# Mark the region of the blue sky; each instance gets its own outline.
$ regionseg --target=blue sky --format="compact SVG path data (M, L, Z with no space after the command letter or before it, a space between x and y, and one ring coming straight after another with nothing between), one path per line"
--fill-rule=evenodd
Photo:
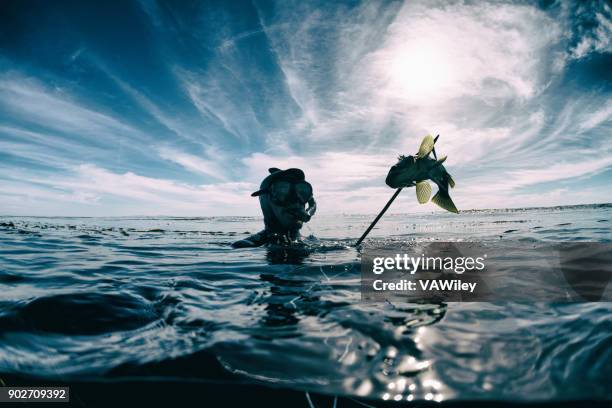
M459 209L612 202L612 85L612 12L608 2L398 2L261 1L159 2L142 0L109 2L9 1L0 5L0 213L20 215L246 215L259 213L257 201L249 196L271 167L302 167L313 184L321 213L378 212L391 193L383 179L399 153L415 153L423 134L441 134L438 152L449 156L445 165L458 184L451 193ZM435 211L434 204L419 206L409 190L394 211Z

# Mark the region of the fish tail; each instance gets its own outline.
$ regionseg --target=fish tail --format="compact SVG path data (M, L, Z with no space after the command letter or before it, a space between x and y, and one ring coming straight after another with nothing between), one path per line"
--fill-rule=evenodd
M443 209L455 213L459 213L455 205L449 195L447 190L441 189L434 195L431 201Z
M455 182L451 175L447 172L446 174L447 178L447 181L451 188L454 188L455 186Z

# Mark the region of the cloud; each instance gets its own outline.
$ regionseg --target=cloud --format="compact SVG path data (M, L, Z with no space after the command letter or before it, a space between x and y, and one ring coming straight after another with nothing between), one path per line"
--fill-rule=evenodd
M112 80L148 114L164 127L172 132L177 136L181 138L197 144L202 144L206 142L208 137L200 131L194 131L168 112L161 108L148 97L111 72L99 62L96 64L105 72L108 77Z
M102 147L96 146L84 146L72 140L64 138L52 131L43 133L9 126L0 126L0 150L12 159L29 161L32 165L45 166L60 170L65 169L71 165L77 165L86 157L108 157L108 151ZM5 165L9 164L11 160L6 160Z
M63 132L70 132L78 134L81 139L91 139L100 135L109 136L109 129L114 133L134 133L131 128L117 119L101 113L94 109L87 108L82 102L74 100L60 89L50 89L43 86L39 81L14 74L5 74L0 77L0 103L7 112L19 118L26 123L32 123Z
M302 111L302 118L294 124L293 134L336 149L350 148L349 139L372 145L383 140L396 141L421 133L431 122L429 118L434 116L436 125L442 120L456 122L462 117L452 114L452 106L463 102L458 98L475 98L481 100L478 111L472 110L469 117L478 127L502 106L516 99L532 98L548 85L549 54L561 35L561 26L542 11L530 6L506 4L482 5L406 2L399 11L388 7L387 12L394 12L393 18L372 10L372 5L364 4L343 15L324 15L318 10L304 10L300 7L293 13L289 4L279 12L280 18L295 20L290 30L272 30L268 32L291 95ZM336 30L321 45L319 33L329 31L329 25L336 25ZM363 41L365 32L370 35L369 41ZM389 24L383 28L380 24L385 21ZM395 135L384 135L391 130ZM275 19L267 24L274 25Z
M246 183L225 183L221 184L196 186L169 180L141 176L130 172L119 174L91 165L81 165L76 170L77 176L73 179L59 179L52 182L53 187L100 194L105 194L133 199L137 201L157 204L162 210L165 206L174 209L190 209L209 210L221 204L230 205L234 202L239 202L245 195L247 189L253 185Z
M605 1L595 5L558 3L545 7L508 1L478 3L430 1L325 3L280 1L273 6L255 1L255 10L245 6L240 18L223 5L185 8L179 3L159 8L149 1L142 4L150 23L150 53L140 49L108 59L97 38L82 37L64 47L63 32L49 28L45 38L33 31L30 53L8 52L0 61L0 125L1 183L0 203L15 212L103 215L110 214L257 214L257 201L249 197L272 167L301 167L314 186L320 213L376 212L392 193L383 180L398 154L414 153L425 133L441 134L437 153L449 156L445 165L458 183L452 194L459 208L575 203L578 196L600 201L612 200L609 192L592 187L610 169L612 110L607 86L589 79L589 55L610 53L610 7ZM398 203L396 211L433 210L434 205L418 206L408 190ZM62 66L37 57L51 53L64 56ZM145 65L170 75L159 78L142 73ZM129 30L117 35L129 37Z
M579 123L579 127L580 131L585 131L599 127L601 125L610 124L610 120L612 119L612 101L608 100L604 104L601 108L595 109L597 110L587 112Z
M32 158L51 167L63 168L65 163L96 159L105 165L122 166L127 161L133 163L151 157L155 152L148 148L151 137L136 127L108 113L101 113L101 109L94 103L86 102L63 88L43 85L41 81L15 72L11 72L0 76L0 132L12 139L18 139L7 151L11 154Z
M230 77L226 77L226 83L220 80L225 76L220 72L210 77L200 73L176 69L176 75L194 106L203 118L210 121L225 131L224 136L233 138L236 143L248 143L256 130L262 128L251 106L244 104L238 99L234 99L230 89L236 85L229 85L236 80Z
M19 181L0 180L5 196L21 197L32 203L40 204L41 200L49 200L61 203L74 203L75 200L86 205L78 207L82 215L100 215L100 212L114 214L118 209L126 215L200 215L213 213L217 215L235 215L256 185L244 182L232 182L203 185L192 185L169 180L142 176L132 172L118 173L89 164L77 165L70 174L38 180L22 174ZM255 213L255 209L246 212Z
M542 87L542 73L545 69L547 48L554 44L561 32L558 24L543 12L528 6L505 4L481 4L477 5L451 4L440 7L415 3L406 3L389 29L389 34L381 49L367 56L375 70L372 76L383 78L383 93L395 99L407 101L414 105L435 104L466 95L488 98L532 97Z
M606 170L612 166L612 158L608 157L603 159L591 160L576 160L576 162L566 163L559 163L545 168L527 169L519 170L511 172L508 179L512 181L509 184L513 187L519 187L531 184L536 184L567 179L581 177Z
M180 165L189 171L205 175L217 180L226 180L225 171L221 166L221 164L213 160L209 160L193 155L181 152L171 148L163 147L158 149L160 157Z
M483 193L485 190L490 194L498 194L503 193L510 195L519 188L558 181L579 178L599 173L612 168L612 158L608 157L604 158L591 160L577 160L574 162L561 162L547 166L537 165L523 169L510 171L501 178L495 176L496 180L492 180L493 177L475 177L473 181L476 188L470 189L463 189L463 194Z
M340 165L359 174L378 174L359 180L367 186L380 185L394 154L415 152L422 135L429 132L441 133L439 152L449 156L447 167L461 187L454 192L460 199L472 194L480 199L465 201L477 207L486 207L493 199L490 185L503 202L522 195L517 191L526 186L596 174L606 169L606 150L598 151L597 146L581 139L579 134L592 139L592 132L609 122L607 107L592 110L606 98L591 94L581 95L579 100L563 102L554 95L559 91L551 87L560 68L557 61L560 48L565 40L564 23L551 14L530 5L505 3L485 4L406 2L399 10L363 4L348 10L344 8L324 10L291 4L279 8L273 17L260 11L262 26L276 28L267 32L285 78L291 97L301 109L302 116L287 133L319 148L306 154L293 150L285 164L312 168L312 180L323 182L322 193L334 191L344 208L344 193L353 187L359 195L359 182L347 183L329 168L326 150L340 153ZM259 172L280 159L261 154L251 156L245 163L261 162ZM571 148L579 148L583 157L580 164L571 164ZM291 30L278 29L278 22L292 20ZM375 163L374 168L361 168L360 163ZM327 33L324 40L319 37L321 32Z
M579 19L584 21L585 24L580 24L578 32L578 43L569 50L570 58L577 59L581 59L594 52L599 53L608 53L612 52L612 10L610 6L607 2L602 2L600 7L596 11L592 13L588 10L581 9L582 4L578 4L578 11Z

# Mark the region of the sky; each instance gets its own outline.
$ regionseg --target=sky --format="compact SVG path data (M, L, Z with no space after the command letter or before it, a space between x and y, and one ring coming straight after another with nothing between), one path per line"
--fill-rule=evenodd
M449 156L444 165L457 183L451 194L459 209L520 207L612 202L612 10L609 2L403 1L115 1L95 2L14 0L0 4L0 215L81 216L171 215L176 216L258 215L258 201L250 196L271 168L301 167L314 188L319 213L377 213L392 193L383 180L399 154L415 154L424 134L440 134L436 152ZM394 212L435 211L435 204L419 205L411 188L394 205Z

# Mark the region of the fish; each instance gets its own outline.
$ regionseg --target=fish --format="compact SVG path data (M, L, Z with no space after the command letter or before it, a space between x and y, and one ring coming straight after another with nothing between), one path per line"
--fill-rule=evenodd
M443 209L453 213L459 213L449 194L449 187L454 188L456 183L443 165L447 157L438 158L435 149L435 144L439 137L439 134L435 138L427 134L424 138L416 155L403 155L399 156L397 164L391 167L385 180L387 185L393 188L416 187L416 193L417 199L420 204L425 204L431 196L432 190L428 180L434 182L438 188L438 192L432 197L431 201ZM434 158L429 157L433 153Z

